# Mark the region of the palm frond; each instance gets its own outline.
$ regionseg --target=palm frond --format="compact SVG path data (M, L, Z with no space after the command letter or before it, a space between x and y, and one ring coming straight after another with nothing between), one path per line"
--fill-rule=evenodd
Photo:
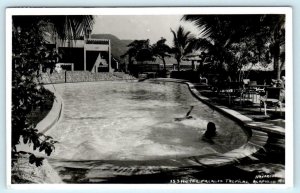
M92 29L94 23L94 19L93 16L87 15L73 15L69 16L49 16L48 18L49 22L53 24L55 27L54 29L60 39L64 40L69 39L75 39L79 37L84 35L86 31L84 30L89 29L93 30Z
M39 26L51 33L57 35L61 40L74 39L84 35L87 28L92 29L94 22L94 17L89 15L69 15L71 16L65 15L53 15L51 16L14 16L13 19L13 23L14 27L29 28L33 26ZM48 24L48 27L44 27L47 26Z
M173 35L173 44L174 48L178 43L177 44L178 40L177 42L177 36L175 32L175 30L174 32L171 28L171 32Z

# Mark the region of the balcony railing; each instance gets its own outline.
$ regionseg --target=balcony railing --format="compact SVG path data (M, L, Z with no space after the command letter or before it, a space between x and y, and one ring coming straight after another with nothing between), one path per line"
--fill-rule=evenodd
M86 44L97 44L108 45L109 44L109 40L103 39L88 39L87 41L86 39Z

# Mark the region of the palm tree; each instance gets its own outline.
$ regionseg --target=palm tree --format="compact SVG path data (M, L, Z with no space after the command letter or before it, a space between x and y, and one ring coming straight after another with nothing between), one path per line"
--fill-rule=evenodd
M224 73L225 63L230 64L232 59L231 56L232 56L228 50L231 44L234 40L238 38L237 32L231 27L238 22L231 17L232 16L226 15L185 15L182 19L187 21L191 21L198 27L201 34L202 34L202 42L206 42L203 39L208 41L204 44L208 51L208 54L213 56L215 60L214 63L218 72L224 76L223 78L227 78L228 74ZM204 46L203 44L199 44L198 47Z
M124 57L128 56L128 63L131 64L133 63L133 59L136 55L138 51L138 48L140 44L139 40L135 40L128 45L126 46L129 47L127 51L122 55L121 54L121 58L126 58Z
M185 31L183 27L181 26L180 25L176 32L171 29L171 31L173 35L173 44L172 53L174 53L177 63L178 71L180 71L180 63L184 57L188 54L192 52L194 47L193 42L195 38L194 37L191 33L190 31Z
M285 42L285 16L283 15L265 15L261 17L263 28L265 33L261 34L265 40L269 45L269 49L270 53L273 58L274 69L275 79L280 79L280 75L282 70L284 66L285 56L284 48Z
M151 46L150 47L149 39L145 40L135 40L128 45L129 48L126 53L125 53L120 57L125 58L123 57L128 56L128 60L129 64L133 64L133 58L135 61L143 63L145 61L152 61L154 60Z
M152 45L152 49L154 56L158 57L159 58L163 61L164 69L165 73L166 71L166 64L165 59L166 57L170 57L171 49L165 42L166 42L166 39L162 37L161 39L156 42L156 43Z
M215 49L214 53L221 66L225 63L230 64L233 59L232 55L228 54L233 44L240 43L245 43L245 41L254 41L254 44L251 49L255 54L252 56L257 58L260 62L265 63L269 61L267 56L272 54L275 72L275 76L278 80L284 61L284 52L280 53L280 49L284 44L284 27L285 19L284 15L186 15L181 19L193 22L199 29L201 33L213 42ZM281 66L279 63L281 60Z

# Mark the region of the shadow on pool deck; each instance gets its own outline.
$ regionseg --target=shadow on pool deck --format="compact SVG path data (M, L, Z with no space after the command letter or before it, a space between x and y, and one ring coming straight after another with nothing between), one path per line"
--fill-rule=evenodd
M140 183L147 184L160 184L164 183L189 184L247 184L247 183L251 184L260 183L258 184L284 183L284 157L280 156L280 155L284 154L284 148L277 146L277 151L274 144L278 143L273 136L273 138L269 138L269 144L265 146L265 149L257 152L250 157L246 157L234 163L223 165L216 165L212 166L206 165L176 167L160 166L139 166L134 164L130 166L125 162L119 161L121 163L115 164L109 163L99 163L99 161L84 162L80 163L88 167L79 168L76 162L77 168L72 167L72 162L66 162L67 167L60 166L60 171L59 173L65 183L101 183L136 184Z
M136 183L151 184L167 183L176 184L253 184L257 183L261 184L276 183L285 183L281 178L274 175L269 175L257 170L249 171L236 167L229 165L213 168L205 169L197 167L183 169L182 171L163 173L148 175L142 175L126 177L119 176L106 181L101 183L120 183L120 182L128 184ZM188 170L198 171L189 174Z

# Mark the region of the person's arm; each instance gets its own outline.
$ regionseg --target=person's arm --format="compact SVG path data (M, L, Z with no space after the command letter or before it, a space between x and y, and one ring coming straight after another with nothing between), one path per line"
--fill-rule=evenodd
M191 106L190 110L187 112L186 117L188 117L193 109L194 107L195 106Z

